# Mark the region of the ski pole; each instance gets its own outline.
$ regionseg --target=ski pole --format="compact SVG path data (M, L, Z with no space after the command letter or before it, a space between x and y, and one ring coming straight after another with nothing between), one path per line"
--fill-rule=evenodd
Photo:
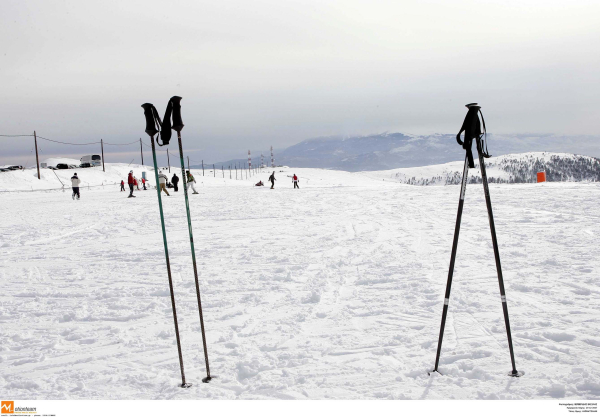
M193 384L186 383L185 378L183 361L178 324L176 309L173 286L170 265L164 218L161 196L161 189L157 186L158 199L161 222L166 263L167 268L170 292L172 307L178 352L181 373L182 381L181 388L188 388ZM159 184L158 170L157 163L154 139L154 136L151 136L151 141L154 167L156 184Z
M501 265L493 214L485 165L484 162L484 157L480 140L477 140L477 147L484 190L492 239L493 247L498 278L506 330L512 367L512 371L507 375L515 377L519 377L523 375L523 373L516 370L510 325L508 311Z
M184 193L189 235L192 258L195 283L202 337L205 361L207 376L201 380L205 383L207 383L211 380L206 339L200 291L194 245L192 227L187 188L187 184L183 154L181 135L180 133L183 127L180 110L180 104L181 97L172 97L173 105L173 129L177 131L180 157L184 189Z
M450 263L444 302L442 317L435 363L435 366L432 372L438 372L439 374L438 368L444 332L448 308L453 275L458 243L461 221L465 195L468 176L468 171L469 167L468 162L468 157L465 157L465 161L464 165L458 209L456 221L455 230Z
M502 304L512 366L512 370L508 375L514 377L522 377L523 373L516 370L505 292L495 227L484 158L490 157L487 151L487 142L485 147L483 138L487 131L480 106L475 103L470 103L465 106L469 109L462 126L456 137L457 142L467 151L464 166L460 197L450 264L439 337L435 365L433 372L439 372L438 368L448 307L457 248L458 240L469 166L474 167L473 158L471 150L472 140L476 140L482 178L491 233ZM465 131L464 142L460 138L460 134ZM478 115L481 114L481 123ZM480 128L483 121L483 130Z

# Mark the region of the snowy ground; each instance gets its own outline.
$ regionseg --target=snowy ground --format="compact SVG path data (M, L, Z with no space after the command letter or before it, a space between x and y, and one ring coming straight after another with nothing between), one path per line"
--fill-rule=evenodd
M137 192L137 199L128 199L113 184L82 190L82 201L71 201L70 191L0 193L0 390L5 398L54 399L113 399L288 398L491 399L596 398L600 396L599 208L599 184L557 183L491 186L518 369L526 373L521 379L509 378L510 364L482 186L468 186L456 269L440 369L443 375L427 376L434 362L459 191L458 186L436 187L409 186L357 174L298 168L301 190L292 190L289 170L277 174L276 190L250 186L261 178L266 184L267 172L243 181L198 176L201 195L190 196L212 375L218 376L209 385L199 382L205 373L182 191L164 201L187 380L195 384L189 390L178 388L179 371L155 190ZM115 182L129 168L115 166Z

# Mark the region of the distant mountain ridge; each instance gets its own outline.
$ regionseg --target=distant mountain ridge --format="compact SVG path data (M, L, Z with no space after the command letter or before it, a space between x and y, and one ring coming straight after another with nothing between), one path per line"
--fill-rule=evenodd
M441 164L453 161L461 161L464 157L464 150L456 143L456 134L411 135L400 133L384 133L375 135L359 136L346 138L337 136L308 139L275 153L275 164L297 167L334 169L354 172L384 170ZM489 150L493 156L529 152L564 152L600 157L600 137L596 136L519 135L502 135L488 134ZM247 160L237 159L229 161L216 163L216 166L232 166L236 164L247 167ZM254 165L258 164L261 152L252 151ZM265 156L265 164L271 165L266 152L262 151Z

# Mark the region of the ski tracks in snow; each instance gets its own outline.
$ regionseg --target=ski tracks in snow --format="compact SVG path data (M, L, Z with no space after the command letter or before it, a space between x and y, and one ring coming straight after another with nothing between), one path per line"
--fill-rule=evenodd
M426 376L434 363L458 199L458 187L415 187L371 180L355 174L305 170L301 178L318 173L303 189L250 187L250 179L224 188L203 186L201 196L190 195L198 267L213 383L199 383L205 372L183 196L164 197L168 239L187 379L195 385L187 390L178 389L179 369L155 191L138 192L135 200L102 189L87 191L83 200L74 202L64 193L48 193L42 206L33 195L7 195L10 225L2 226L0 304L0 390L15 396L31 398L277 398L282 399L355 398L434 399L585 397L600 394L600 325L597 314L598 256L597 252L599 187L585 184L491 185L491 189L518 369L526 372L525 377L514 381L506 376L510 363L482 186L469 183L440 365L441 375ZM31 216L19 216L21 205L27 205ZM356 187L342 186L356 179Z

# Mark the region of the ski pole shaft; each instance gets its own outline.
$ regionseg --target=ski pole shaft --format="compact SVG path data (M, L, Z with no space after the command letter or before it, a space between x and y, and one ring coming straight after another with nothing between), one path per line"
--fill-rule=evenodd
M435 363L434 372L438 371L439 360L440 356L444 332L448 308L455 262L460 229L465 194L468 177L468 158L465 157L459 202L456 221L452 250L445 295L442 317Z
M211 380L205 331L200 291L194 245L191 219L187 188L187 184L183 154L181 136L178 130L178 141L184 189L185 201L189 235L191 250L196 291L202 337L205 361L207 377L202 380L205 383Z
M181 387L186 388L192 385L190 384L186 384L184 371L184 367L180 339L176 309L174 294L170 264L164 217L162 205L161 192L159 184L158 170L157 163L155 145L153 136L151 136L151 140L155 177L157 187L158 199L164 247L169 284L173 315L176 338L181 373L182 381Z
M516 369L511 332L507 305L503 278L500 259L492 207L483 154L480 141L477 139L477 146L484 190L492 239L493 247L498 278L506 330L512 367L511 375L516 376L520 376L520 373Z

